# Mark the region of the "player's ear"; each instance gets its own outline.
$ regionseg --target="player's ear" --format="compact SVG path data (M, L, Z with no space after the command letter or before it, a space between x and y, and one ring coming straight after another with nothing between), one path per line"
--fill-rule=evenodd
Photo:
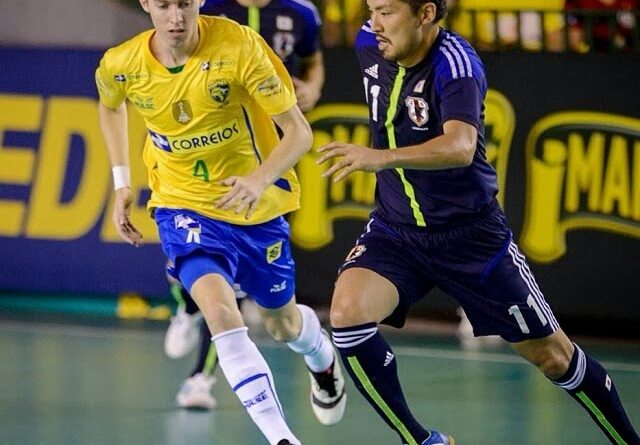
M422 24L432 23L435 21L437 10L437 5L433 2L427 2L420 7L418 17Z
M149 0L139 0L139 2L141 6L145 12L149 13Z

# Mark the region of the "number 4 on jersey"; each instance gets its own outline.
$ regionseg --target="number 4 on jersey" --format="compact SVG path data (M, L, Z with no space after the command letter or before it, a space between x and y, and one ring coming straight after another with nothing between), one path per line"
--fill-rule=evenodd
M208 169L204 161L202 160L197 160L194 166L193 175L195 177L203 178L202 179L203 181L208 182L209 182L209 174Z

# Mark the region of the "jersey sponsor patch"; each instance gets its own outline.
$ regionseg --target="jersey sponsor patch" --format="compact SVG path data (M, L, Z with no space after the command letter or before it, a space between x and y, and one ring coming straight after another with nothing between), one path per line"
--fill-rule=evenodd
M259 92L262 96L267 97L279 94L282 88L282 84L280 79L277 75L273 75L266 80L259 84L258 89Z
M193 117L193 112L189 103L187 100L181 100L172 104L172 113L175 120L180 123L183 124L190 122Z
M162 135L149 130L150 137L154 145L158 148L167 152L180 153L189 152L193 150L203 150L221 147L226 145L234 141L240 137L240 132L238 119L234 119L210 131L179 136L174 137Z

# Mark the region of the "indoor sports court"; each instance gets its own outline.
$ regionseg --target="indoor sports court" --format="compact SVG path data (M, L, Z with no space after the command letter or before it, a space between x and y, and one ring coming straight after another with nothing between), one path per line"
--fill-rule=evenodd
M185 285L167 280L167 257L149 201L162 210L199 212L187 198L198 189L197 209L212 209L217 186L249 164L262 166L280 141L277 118L252 99L255 92L290 84L280 67L276 75L239 83L234 72L261 72L279 57L297 80L313 75L287 91L287 113L307 95L304 117L312 131L311 147L269 187L287 206L260 221L277 220L283 235L243 264L252 266L227 279L276 295L294 290L298 302L317 310L325 329L339 266L377 251L379 264L393 260L399 288L430 289L433 278L423 273L434 263L420 243L397 244L394 233L374 224L373 208L399 218L397 227L430 236L452 260L452 278L437 284L465 293L464 308L479 330L498 318L522 335L547 332L557 320L570 338L609 372L633 427L627 425L602 369L575 349L567 372L554 385L500 340L474 341L455 300L436 289L412 306L406 329L380 328L394 351L405 396L420 425L416 426L396 396L391 359L372 322L336 324L337 343L349 363L374 365L354 369L379 408L421 441L427 427L454 435L457 445L634 445L620 436L640 426L640 123L640 0L4 0L0 0L0 445L264 445L268 443L217 367L214 387L209 386L218 355L204 333L202 343L183 358L171 360L164 337L180 314L197 319L198 307L186 315ZM269 364L288 424L304 445L401 445L397 437L346 377L348 404L343 420L330 428L318 423L310 405L310 378L303 361L244 314L250 335ZM326 174L348 157L325 158L333 141L346 150L414 148L411 163L373 171L358 169L336 183ZM466 166L442 146L432 164L416 162L448 128L452 119L471 136L447 141L476 140ZM195 375L206 379L205 395L218 401L213 411L182 409L177 397ZM226 33L209 46L203 23L223 23L258 40L263 62L235 46L247 43ZM208 239L197 220L177 214L164 220L180 246ZM384 12L413 57L394 52L392 38L368 21L383 6L391 3L406 15ZM180 60L160 57L157 25L188 17L190 27L165 30L181 49ZM253 260L286 262L290 250L296 265L276 280L258 279ZM362 299L346 308L371 308L369 295L389 290L368 275L348 289ZM262 365L248 339L233 336L220 356L241 355L246 363ZM202 17L205 6L228 5L253 32L215 17ZM419 25L431 33L418 33L408 26L424 6L442 20ZM483 229L485 210L501 207L509 225ZM225 208L207 219L243 225L246 217ZM477 303L488 280L506 304ZM479 292L466 295L464 268L473 263ZM279 410L274 403L264 426L280 439ZM117 110L115 125L119 137L104 135L104 112ZM242 397L253 414L267 389ZM483 234L451 248L458 234L478 228ZM515 302L505 276L527 285ZM268 373L241 376L232 370L237 389ZM333 386L333 366L324 364L316 374ZM125 199L131 223L113 223ZM329 346L313 317L313 329L330 360ZM172 163L178 159L184 181L174 178ZM160 17L172 11L168 20L151 20L145 4ZM373 228L378 249L362 240ZM223 257L233 257L240 249L226 245ZM284 3L294 6L295 17L278 9ZM115 140L120 155L120 160L109 159ZM509 273L495 266L509 256ZM505 235L495 256L497 233ZM560 387L577 394L580 405Z
M191 366L191 358L173 361L164 356L162 345L165 323L115 323L102 317L96 319L61 316L31 316L23 314L0 320L0 443L10 445L60 445L72 443L97 445L128 444L170 445L238 445L266 443L218 371L213 391L219 406L212 412L182 410L175 407L173 400L177 386ZM427 333L395 335L390 336L409 402L426 424L454 434L458 445L493 445L503 443L522 445L553 444L601 445L606 443L603 435L587 416L565 392L551 385L536 371L500 344L464 349L450 326L436 330L427 329ZM305 445L354 444L393 445L398 443L397 436L384 426L348 381L348 410L342 422L332 427L322 427L314 418L309 405L309 383L304 364L285 347L270 340L258 328L253 328L258 344L272 368L281 402L293 428ZM603 362L615 380L633 422L640 423L640 347L639 343L609 342L580 339L582 347Z

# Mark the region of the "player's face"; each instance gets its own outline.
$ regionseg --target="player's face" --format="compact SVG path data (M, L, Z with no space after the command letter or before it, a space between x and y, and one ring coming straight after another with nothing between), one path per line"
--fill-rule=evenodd
M367 2L370 12L372 29L376 34L379 49L385 59L395 61L404 66L412 66L414 60L418 55L422 55L421 50L424 46L427 27L434 26L435 5L431 3L426 4L415 14L410 5L400 0L368 0Z
M156 32L163 42L167 44L171 47L179 47L194 38L197 34L197 19L202 0L139 0L144 10L149 13Z

